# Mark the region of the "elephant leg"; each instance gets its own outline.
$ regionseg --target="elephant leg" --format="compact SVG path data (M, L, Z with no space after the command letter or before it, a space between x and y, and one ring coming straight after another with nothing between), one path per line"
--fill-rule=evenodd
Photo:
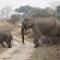
M34 38L33 43L35 44L34 48L35 48L39 47L39 43L40 45L39 40L41 36L41 34L36 34L38 33L34 34ZM39 31L39 33L40 33L40 32Z
M5 41L7 44L8 48L11 48L12 47L11 40L9 39Z
M4 42L2 42L4 41L0 42L3 48L4 47L6 46L3 44Z
M39 43L35 43L34 49L35 48L39 47Z
M35 44L34 48L40 47L39 46L39 40L41 36L40 35L36 35L35 33L33 43Z
M34 45L35 44L34 48L40 47L39 46L38 38L37 41L35 38L33 41Z

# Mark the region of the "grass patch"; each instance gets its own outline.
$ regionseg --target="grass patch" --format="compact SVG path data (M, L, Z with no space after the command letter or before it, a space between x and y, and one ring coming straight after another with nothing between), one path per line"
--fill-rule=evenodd
M55 45L47 47L40 47L36 49L35 50L33 53L33 55L31 59L32 60L60 60L60 45L58 44L56 45Z

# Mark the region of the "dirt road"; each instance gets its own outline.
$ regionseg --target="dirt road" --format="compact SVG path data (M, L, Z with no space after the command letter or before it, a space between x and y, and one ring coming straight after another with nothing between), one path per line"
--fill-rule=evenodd
M33 48L33 43L29 41L28 42L27 40L25 45L16 41L16 39L21 41L21 39L20 39L15 36L13 36L14 38L13 44L14 43L12 48L5 48L5 51L2 49L4 52L0 54L0 60L29 60L32 54L34 49Z

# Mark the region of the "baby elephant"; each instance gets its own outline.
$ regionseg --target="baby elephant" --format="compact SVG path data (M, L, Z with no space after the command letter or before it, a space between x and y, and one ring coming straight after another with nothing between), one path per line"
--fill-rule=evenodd
M4 42L8 45L9 48L13 47L12 46L11 42L12 40L12 34L8 32L0 32L0 44L4 47L5 47Z

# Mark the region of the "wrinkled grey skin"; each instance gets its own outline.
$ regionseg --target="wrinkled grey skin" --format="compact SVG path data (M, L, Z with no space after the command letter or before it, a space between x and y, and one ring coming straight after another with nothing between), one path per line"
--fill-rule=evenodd
M41 36L40 40L39 41L39 45L40 47L44 46L47 47L53 45L60 44L60 37L58 36Z
M34 40L33 41L35 45L34 47L38 47L39 45L38 39L39 40L41 36L41 35L50 36L60 36L60 25L59 21L52 17L46 17L48 18L44 17L43 18L39 17L38 18L28 17L30 18L25 18L23 22L22 23L21 29L22 41L23 45L24 43L24 31L29 30L27 29L31 28L34 34Z
M0 32L0 45L1 43L2 47L5 47L4 42L7 44L10 49L12 46L11 42L12 40L12 34L8 32Z

